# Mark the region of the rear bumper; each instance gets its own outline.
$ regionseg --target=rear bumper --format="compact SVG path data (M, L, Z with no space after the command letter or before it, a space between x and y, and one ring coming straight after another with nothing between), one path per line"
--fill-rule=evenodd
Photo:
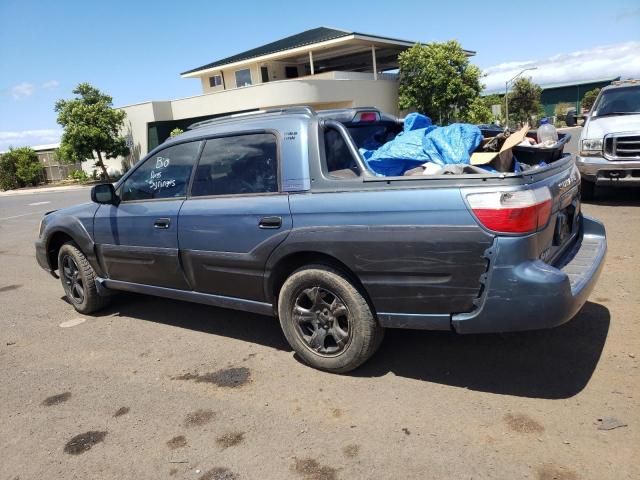
M616 186L640 186L640 161L630 160L618 161L612 160L608 160L603 157L590 157L576 156L576 165L585 180L596 183L597 185Z
M577 313L587 300L602 270L607 247L605 230L603 224L591 218L584 217L582 237L570 251L553 267L539 260L527 261L515 265L509 261L510 238L499 238L495 244L494 253L495 264L490 269L485 280L485 292L478 309L471 313L452 315L452 326L459 333L487 333L532 330L555 327L568 321Z

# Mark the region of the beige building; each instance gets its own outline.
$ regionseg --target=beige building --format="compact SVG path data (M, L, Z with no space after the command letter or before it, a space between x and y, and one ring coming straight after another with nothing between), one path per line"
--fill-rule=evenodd
M292 105L308 105L318 109L364 106L374 106L393 114L398 114L398 84L397 79L398 55L416 42L327 28L319 27L183 72L181 76L186 79L195 79L201 84L202 95L167 101L152 101L121 107L127 114L125 135L131 151L128 161L132 164L166 139L175 127L185 129L195 122L224 115ZM109 170L121 170L121 158L107 161Z

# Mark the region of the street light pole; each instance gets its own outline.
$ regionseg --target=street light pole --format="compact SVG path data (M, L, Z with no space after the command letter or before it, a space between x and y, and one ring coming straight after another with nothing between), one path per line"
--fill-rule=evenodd
M508 88L509 84L514 82L517 78L525 72L528 71L537 69L537 67L531 67L524 69L517 74L509 80L505 82L505 104L506 128L509 129L509 121L508 100Z

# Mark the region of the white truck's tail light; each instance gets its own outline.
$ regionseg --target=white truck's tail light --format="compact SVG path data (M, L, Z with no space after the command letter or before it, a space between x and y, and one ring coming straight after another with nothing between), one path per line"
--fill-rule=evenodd
M552 200L550 190L546 187L530 190L477 193L470 194L466 197L469 205L474 214L483 226L488 229L499 233L520 234L532 233L544 227L549 219L552 207Z

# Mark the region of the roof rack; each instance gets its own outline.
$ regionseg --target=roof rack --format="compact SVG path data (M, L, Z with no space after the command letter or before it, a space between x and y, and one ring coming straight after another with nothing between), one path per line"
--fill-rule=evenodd
M299 113L311 115L315 115L316 113L312 107L308 106L291 106L293 107L288 107L269 109L264 109L247 112L226 115L198 122L192 124L187 127L188 130L196 129L232 119L250 116L272 114L278 113L285 114L294 114Z

